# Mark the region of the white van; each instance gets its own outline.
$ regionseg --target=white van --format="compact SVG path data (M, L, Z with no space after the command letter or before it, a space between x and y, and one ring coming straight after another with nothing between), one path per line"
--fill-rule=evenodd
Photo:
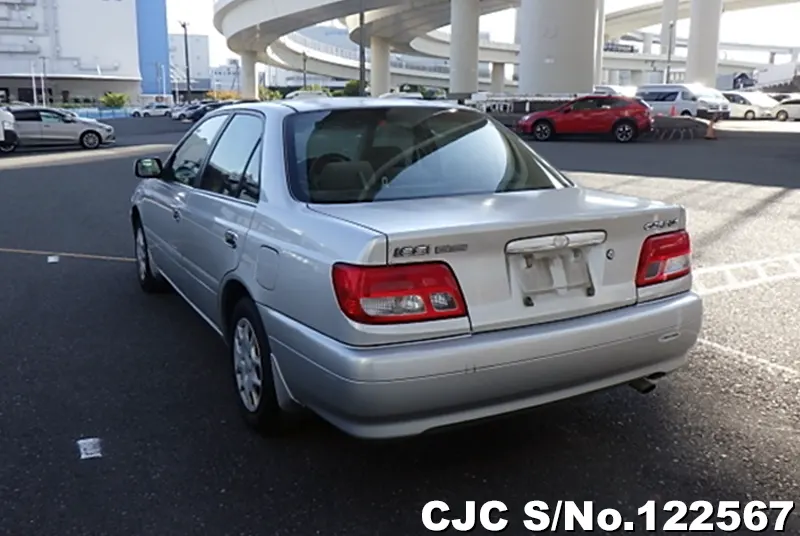
M309 99L326 98L331 96L327 93L319 90L298 90L290 93L285 96L285 99L289 100L294 99Z
M750 91L727 91L722 93L731 104L730 118L751 120L760 119L772 119L774 115L774 110L779 105L778 101L763 92Z
M639 87L635 96L648 103L656 114L699 117L708 119L717 114L721 114L722 119L728 119L730 115L730 103L719 90L711 88L698 84L648 84Z

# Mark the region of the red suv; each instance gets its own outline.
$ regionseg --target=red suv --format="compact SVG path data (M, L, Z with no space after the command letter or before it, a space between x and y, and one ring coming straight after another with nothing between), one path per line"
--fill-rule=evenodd
M652 110L649 105L640 99L615 95L593 95L576 99L551 110L535 112L527 115L517 122L517 133L525 135L532 135L536 141L547 141L558 135L612 135L617 142L624 143L634 141L640 134L652 130L653 126Z

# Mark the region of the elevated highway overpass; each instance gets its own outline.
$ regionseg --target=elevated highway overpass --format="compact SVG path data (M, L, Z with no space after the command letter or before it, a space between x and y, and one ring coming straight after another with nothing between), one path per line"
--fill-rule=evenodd
M358 59L350 52L313 42L295 35L295 31L318 23L336 19L344 21L353 40L359 41L363 29L373 52L373 57L367 68L376 91L388 90L390 75L393 82L441 86L446 86L451 76L446 72L390 66L389 50L442 58L450 57L450 34L435 30L450 23L450 0L407 0L400 5L397 0L364 0L366 24L362 30L359 23L360 0L302 0L265 2L261 0L216 0L214 7L214 25L227 39L229 48L243 56L243 87L255 86L255 61L295 70L302 70L304 63L308 72L340 78L358 78ZM605 34L611 38L618 37L661 23L663 2L652 2L644 5L605 14ZM663 55L606 52L603 57L604 68L640 71L662 70L667 64ZM480 43L478 60L500 66L519 63L519 45L484 41ZM724 0L725 12L789 3L797 0ZM766 64L723 59L719 63L720 73L756 70ZM481 0L480 14L488 14L518 6L520 0ZM479 80L479 89L491 89L503 78L501 69L493 69L492 79ZM687 18L690 14L691 0L678 0L678 19ZM673 57L671 65L678 68L686 62L685 57Z

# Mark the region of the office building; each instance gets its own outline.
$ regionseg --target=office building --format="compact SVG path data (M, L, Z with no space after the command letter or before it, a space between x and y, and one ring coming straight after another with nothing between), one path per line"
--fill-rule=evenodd
M193 92L206 92L212 89L211 78L210 52L209 37L205 35L188 34L189 62L191 81L191 88ZM173 89L177 91L186 91L186 71L185 40L183 32L178 34L169 34L169 57L172 68L171 72Z
M0 6L0 99L33 101L35 80L37 99L41 99L41 85L43 81L51 102L86 103L95 101L107 92L119 92L127 94L133 102L171 92L169 77L169 54L167 38L166 0L3 0Z

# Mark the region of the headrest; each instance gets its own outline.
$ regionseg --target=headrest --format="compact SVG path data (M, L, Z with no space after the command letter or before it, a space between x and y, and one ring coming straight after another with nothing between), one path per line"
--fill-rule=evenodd
M355 161L351 162L336 162L327 164L323 169L316 183L315 192L326 198L334 195L348 199L356 197L369 181L374 172L372 165L366 161Z

